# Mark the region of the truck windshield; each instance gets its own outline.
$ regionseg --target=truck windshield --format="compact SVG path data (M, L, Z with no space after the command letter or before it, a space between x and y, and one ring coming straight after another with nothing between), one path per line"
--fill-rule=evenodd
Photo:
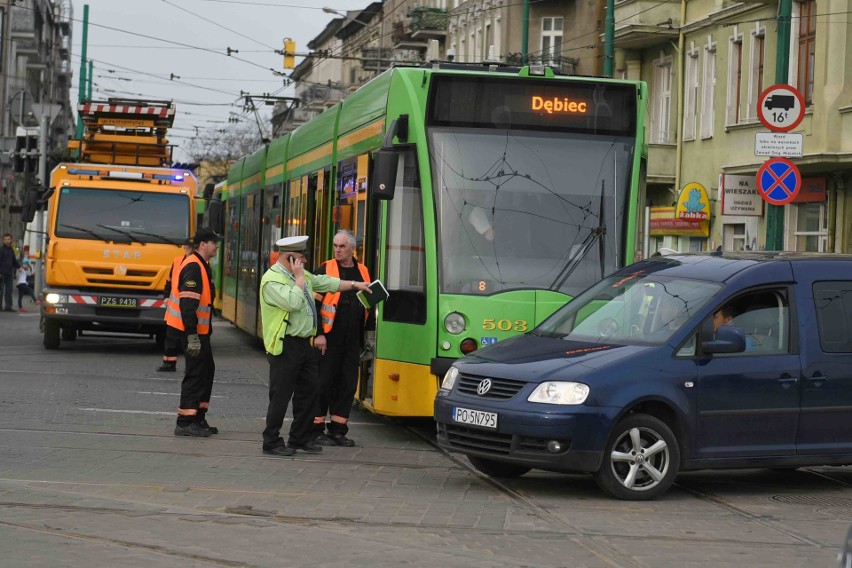
M441 288L443 292L484 295L515 289L555 289L574 296L625 262L622 244L634 142L627 137L535 131L451 127L430 129L429 136L432 172L439 226Z
M137 242L142 243L180 243L189 238L190 204L188 195L123 190L65 187L60 190L55 231L57 237L93 240L104 240L123 243Z
M638 272L627 276L623 274L611 276L601 281L561 308L531 333L538 335L578 341L625 345L658 345L667 341L673 334L690 320L721 288L721 284L696 280L658 276Z

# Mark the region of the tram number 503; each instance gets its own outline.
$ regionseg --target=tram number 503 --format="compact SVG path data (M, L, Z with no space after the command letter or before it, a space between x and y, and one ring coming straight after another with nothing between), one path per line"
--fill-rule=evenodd
M524 320L514 320L514 321L506 319L497 320L493 319L484 319L482 325L482 329L486 331L500 330L501 331L509 331L513 330L517 332L526 332L528 329L528 323Z

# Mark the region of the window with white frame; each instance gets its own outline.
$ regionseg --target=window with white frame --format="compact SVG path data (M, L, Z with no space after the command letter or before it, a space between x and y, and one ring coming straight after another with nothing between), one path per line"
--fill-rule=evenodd
M742 86L742 77L743 73L742 64L743 57L742 42L742 34L737 34L736 26L732 38L731 36L729 47L729 63L727 87L726 116L726 125L732 125L737 124L740 120L740 106Z
M543 63L556 64L560 64L563 38L563 17L542 17L541 45L541 60Z
M652 125L652 143L663 144L670 144L670 129L672 82L672 57L661 53L660 58L654 61L654 91Z
M758 113L758 102L760 94L764 87L765 30L758 21L756 28L752 33L751 40L749 80L748 101L747 105L746 118L749 120L756 120Z
M789 209L788 218L791 231L787 238L792 237L792 243L788 243L788 250L811 252L827 252L828 223L826 202L807 202L805 203L793 203Z
M683 129L683 140L694 140L696 132L697 104L698 98L698 51L693 44L691 50L687 53L687 57L685 63L685 79Z
M737 224L723 224L723 250L728 251L741 251L745 250L747 241L746 228L745 224L735 223Z
M708 44L704 47L703 86L703 93L701 117L701 138L709 138L713 136L714 126L715 91L716 79L716 43L712 41L712 36L708 38Z

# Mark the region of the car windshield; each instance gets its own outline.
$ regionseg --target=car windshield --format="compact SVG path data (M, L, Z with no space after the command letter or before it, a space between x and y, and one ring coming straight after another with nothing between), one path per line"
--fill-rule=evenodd
M452 127L429 129L430 156L439 226L441 291L449 293L487 295L513 289L553 289L574 296L605 275L614 271L624 260L622 244L634 142L626 137L535 131Z
M64 187L60 192L55 234L59 237L126 243L132 242L178 244L185 241L189 235L190 207L189 196L181 194L118 190L102 188L80 188Z
M613 275L599 282L563 307L534 330L533 334L585 342L596 342L623 345L657 345L665 343L679 329L719 291L722 284L681 278L669 278L640 271L632 274Z

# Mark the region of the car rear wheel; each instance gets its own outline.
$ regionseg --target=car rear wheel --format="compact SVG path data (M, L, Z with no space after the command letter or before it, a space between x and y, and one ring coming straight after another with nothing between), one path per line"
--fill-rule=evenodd
M670 428L660 420L648 415L636 414L627 417L618 423L610 436L601 468L594 476L596 483L606 492L617 498L627 500L651 500L666 492L673 482L678 470L680 458L677 440Z
M473 466L479 471L491 477L504 478L514 478L519 477L530 471L531 468L524 466L502 462L484 458L469 456L468 458Z

